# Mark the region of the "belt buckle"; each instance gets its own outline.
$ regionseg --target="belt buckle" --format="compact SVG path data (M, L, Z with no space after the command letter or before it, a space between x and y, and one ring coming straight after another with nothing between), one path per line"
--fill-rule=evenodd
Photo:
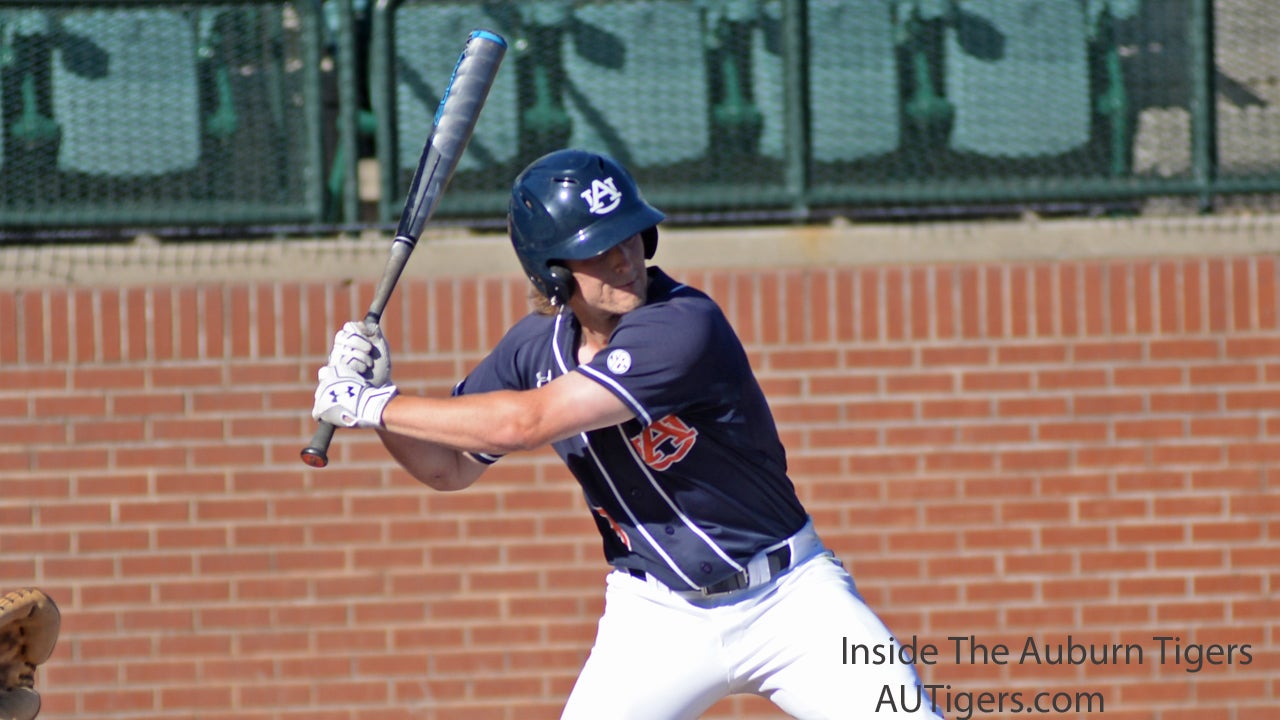
M752 587L752 580L749 570L745 569L736 574L709 586L698 588L703 597L710 597ZM766 553L766 563L765 567L767 574L763 581L768 581L789 567L793 559L791 549L787 544ZM720 589L720 587L732 582L733 586Z
M747 571L743 570L732 576L709 586L700 588L699 590L703 597L710 597L736 591L750 586L750 578ZM733 586L721 589L720 586L725 585L732 582Z

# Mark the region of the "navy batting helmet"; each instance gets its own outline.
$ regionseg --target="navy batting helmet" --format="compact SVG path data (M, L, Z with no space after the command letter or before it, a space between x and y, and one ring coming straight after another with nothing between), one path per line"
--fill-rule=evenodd
M508 225L513 246L530 281L556 306L567 302L574 290L572 274L559 263L568 260L583 260L599 255L638 233L642 234L646 259L652 258L657 246L657 225L666 217L645 201L633 179L623 167L609 157L581 150L561 150L546 155L530 164L515 180L509 208Z

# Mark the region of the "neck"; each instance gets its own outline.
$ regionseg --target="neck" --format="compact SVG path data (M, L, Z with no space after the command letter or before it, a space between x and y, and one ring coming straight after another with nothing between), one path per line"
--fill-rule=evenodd
M614 332L622 320L623 312L612 312L595 307L583 299L581 293L575 293L569 300L568 308L574 315L580 328L577 351L580 364L588 362L601 350L607 347ZM651 275L647 282L652 283Z
M606 347L613 332L621 319L621 315L610 315L599 318L589 318L582 315L577 315L580 328L580 334L577 348L579 363L583 364L590 361L598 352Z

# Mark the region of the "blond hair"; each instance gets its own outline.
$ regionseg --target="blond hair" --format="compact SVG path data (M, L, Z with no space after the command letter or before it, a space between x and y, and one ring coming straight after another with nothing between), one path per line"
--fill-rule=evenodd
M551 316L559 313L559 307L553 304L550 299L531 283L529 287L528 295L528 299L532 312L540 315Z

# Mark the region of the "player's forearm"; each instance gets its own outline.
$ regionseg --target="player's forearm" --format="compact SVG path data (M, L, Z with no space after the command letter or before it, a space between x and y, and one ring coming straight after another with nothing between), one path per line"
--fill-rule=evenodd
M525 395L517 391L501 391L461 397L431 398L401 395L389 402L382 415L382 422L388 431L460 451L500 455L542 446L553 440L541 430L540 416L536 404L525 402Z
M526 393L503 391L462 397L432 398L399 395L388 402L381 415L383 428L378 431L384 445L400 465L416 479L434 489L444 491L460 490L472 485L487 466L467 453L503 454L539 446L551 440L536 431L540 414Z

